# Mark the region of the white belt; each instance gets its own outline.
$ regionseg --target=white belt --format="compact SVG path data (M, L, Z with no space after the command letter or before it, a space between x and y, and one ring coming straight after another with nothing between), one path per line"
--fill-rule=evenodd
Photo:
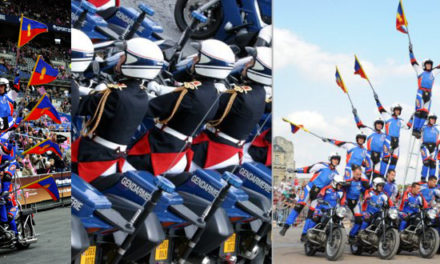
M98 136L94 136L92 140L97 143L110 149L116 150L120 149L118 150L122 152L126 151L127 147L127 145L121 145L107 140Z
M156 124L155 126L162 131L173 136L182 141L189 142L187 143L192 143L193 138L189 136L187 136L165 125L160 124Z
M245 140L240 140L232 137L228 135L213 127L207 127L206 129L214 134L231 142L235 144L240 145L244 144Z

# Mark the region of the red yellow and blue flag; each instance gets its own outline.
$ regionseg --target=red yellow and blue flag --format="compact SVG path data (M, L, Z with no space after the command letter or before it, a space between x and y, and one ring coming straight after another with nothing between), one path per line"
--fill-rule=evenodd
M402 1L400 0L399 5L397 10L396 23L396 29L401 32L405 34L409 33L408 32L408 23L405 16L403 8Z
M357 74L361 76L361 78L363 78L367 80L368 80L368 78L359 61L356 55L355 56L355 64L354 68L355 70L354 74Z
M55 143L48 139L45 140L23 152L22 155L31 154L43 154L47 152L48 151L52 151L56 154L61 158L62 158L62 154L59 145Z
M59 192L54 178L50 174L50 176L45 177L33 182L23 186L19 189L37 189L41 188L45 189L54 201L58 201L59 199Z
M52 67L41 59L41 55L39 55L36 62L30 78L28 83L28 87L31 85L40 85L49 83L53 81L57 78L58 72L58 70Z
M13 86L18 92L20 89L20 76L18 75L14 78Z
M340 73L338 69L338 67L336 67L336 74L335 72L336 81L337 85L342 89L344 93L348 93L348 91L343 81Z
M48 99L47 94L44 94L29 113L24 119L24 121L28 121L35 120L39 119L41 116L46 115L53 120L56 124L61 124L61 120L59 115L55 108L51 103L49 97Z
M284 121L290 124L291 126L291 132L294 134L300 130L301 129L302 129L307 132L309 131L305 129L303 125L298 125L292 122L285 118L283 118L283 122Z
M42 33L48 32L48 26L40 22L24 17L22 13L20 21L19 37L18 42L18 48L22 47L23 46L34 38L38 35Z

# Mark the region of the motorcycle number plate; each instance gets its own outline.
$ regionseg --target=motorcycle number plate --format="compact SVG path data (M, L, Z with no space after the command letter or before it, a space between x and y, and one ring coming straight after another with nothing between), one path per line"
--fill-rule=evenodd
M224 242L223 251L225 253L231 253L235 252L236 238L236 234L234 233Z
M81 264L95 264L96 252L96 246L90 246L85 252L81 254L80 263Z
M168 238L167 240L164 240L160 245L156 247L155 252L155 260L158 261L163 260L167 260L168 258L169 245L170 245Z

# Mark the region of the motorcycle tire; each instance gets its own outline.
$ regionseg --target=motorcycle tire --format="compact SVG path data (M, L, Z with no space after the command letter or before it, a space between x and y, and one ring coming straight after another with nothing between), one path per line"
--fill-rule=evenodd
M384 249L384 245L386 245L382 239L382 235L379 242L378 252L381 259L388 260L393 258L397 253L399 249L400 245L400 238L399 233L397 229L391 228L385 231L385 238L391 239L394 240L394 244L391 244L388 249Z
M334 238L338 239L337 244L332 246L330 243L332 238L328 237L327 240L325 247L325 252L326 258L330 261L335 261L340 260L343 256L345 245L347 242L347 235L345 229L340 227L333 229L333 230L332 234Z
M304 246L305 252L306 255L309 256L314 256L316 254L317 250L317 249L312 246L310 242L305 242Z
M32 225L30 221L27 221L24 227L22 221L19 221L17 227L17 231L18 229L20 233L21 232L23 238L33 237L35 236L34 231ZM31 243L22 242L18 241L16 244L17 249L21 250L29 248L30 244Z
M362 246L357 243L353 244L350 244L350 249L352 254L358 256L362 255Z
M438 249L439 249L440 240L438 232L434 228L430 227L425 231L425 235L427 239L428 242L429 240L430 247L427 249L425 249L423 243L424 245L423 237L420 237L419 244L419 249L420 255L424 258L430 259L431 258L436 254Z
M198 24L197 28L191 35L191 39L202 40L207 39L213 37L220 27L222 23L223 19L223 8L219 5L210 11L211 15L206 23ZM188 27L187 21L185 18L185 10L187 6L189 0L177 0L174 11L174 18L177 26L182 32Z

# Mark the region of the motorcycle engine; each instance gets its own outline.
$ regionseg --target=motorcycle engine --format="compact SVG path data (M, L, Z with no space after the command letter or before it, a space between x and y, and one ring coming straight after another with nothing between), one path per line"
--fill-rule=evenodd
M8 241L13 239L15 235L12 231L7 231L1 235L0 236L0 241L3 242Z
M316 231L314 230L309 230L307 233L307 238L310 242L311 241L319 243L324 243L326 241L326 237L325 233Z
M377 244L379 239L377 235L371 232L366 232L364 231L359 233L361 240L368 242L368 243L373 245Z

